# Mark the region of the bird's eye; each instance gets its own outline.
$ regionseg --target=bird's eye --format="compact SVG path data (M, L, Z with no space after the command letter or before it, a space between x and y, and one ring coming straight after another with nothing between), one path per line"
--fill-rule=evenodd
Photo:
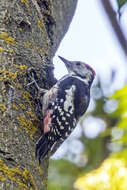
M78 66L82 64L80 62L76 62L77 67Z

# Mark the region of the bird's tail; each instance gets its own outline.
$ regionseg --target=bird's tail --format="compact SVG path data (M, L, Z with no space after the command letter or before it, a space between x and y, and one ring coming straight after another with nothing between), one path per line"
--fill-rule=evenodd
M48 155L49 148L48 139L48 133L44 134L46 135L41 136L36 145L35 154L39 161L39 165L43 159L44 159L46 155Z

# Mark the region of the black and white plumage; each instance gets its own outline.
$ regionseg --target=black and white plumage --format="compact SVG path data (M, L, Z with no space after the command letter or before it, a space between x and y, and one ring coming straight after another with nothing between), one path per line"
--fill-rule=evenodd
M52 155L62 143L70 134L74 129L81 116L85 113L89 104L90 98L90 88L92 83L95 76L95 73L93 69L88 65L82 62L76 61L69 61L59 56L60 58L65 64L67 68L68 72L69 73L62 78L49 90L44 94L43 99L43 115L44 133L39 140L36 145L36 155L38 158L40 163L47 155Z

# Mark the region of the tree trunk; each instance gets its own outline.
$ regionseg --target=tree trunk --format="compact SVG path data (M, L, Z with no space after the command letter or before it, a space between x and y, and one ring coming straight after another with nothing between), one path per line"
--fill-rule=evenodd
M42 132L43 125L42 124L43 117L41 111L42 109L41 98L35 85L32 81L33 75L39 86L43 88L49 89L56 81L53 74L53 68L52 59L70 23L76 7L77 0L4 0L0 0L0 77L0 86L1 90L0 97L0 118L1 122L0 129L0 189L7 190L23 189L27 190L42 190L46 189L48 165L48 158L39 166L38 162L35 158L35 145Z

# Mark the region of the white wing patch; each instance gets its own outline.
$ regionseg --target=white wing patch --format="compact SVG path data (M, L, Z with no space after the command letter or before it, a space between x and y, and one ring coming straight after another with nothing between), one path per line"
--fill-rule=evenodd
M65 90L66 93L64 105L64 111L68 112L69 111L71 113L73 113L74 107L73 101L74 97L74 92L76 88L73 84L70 89ZM69 109L70 107L70 111Z

